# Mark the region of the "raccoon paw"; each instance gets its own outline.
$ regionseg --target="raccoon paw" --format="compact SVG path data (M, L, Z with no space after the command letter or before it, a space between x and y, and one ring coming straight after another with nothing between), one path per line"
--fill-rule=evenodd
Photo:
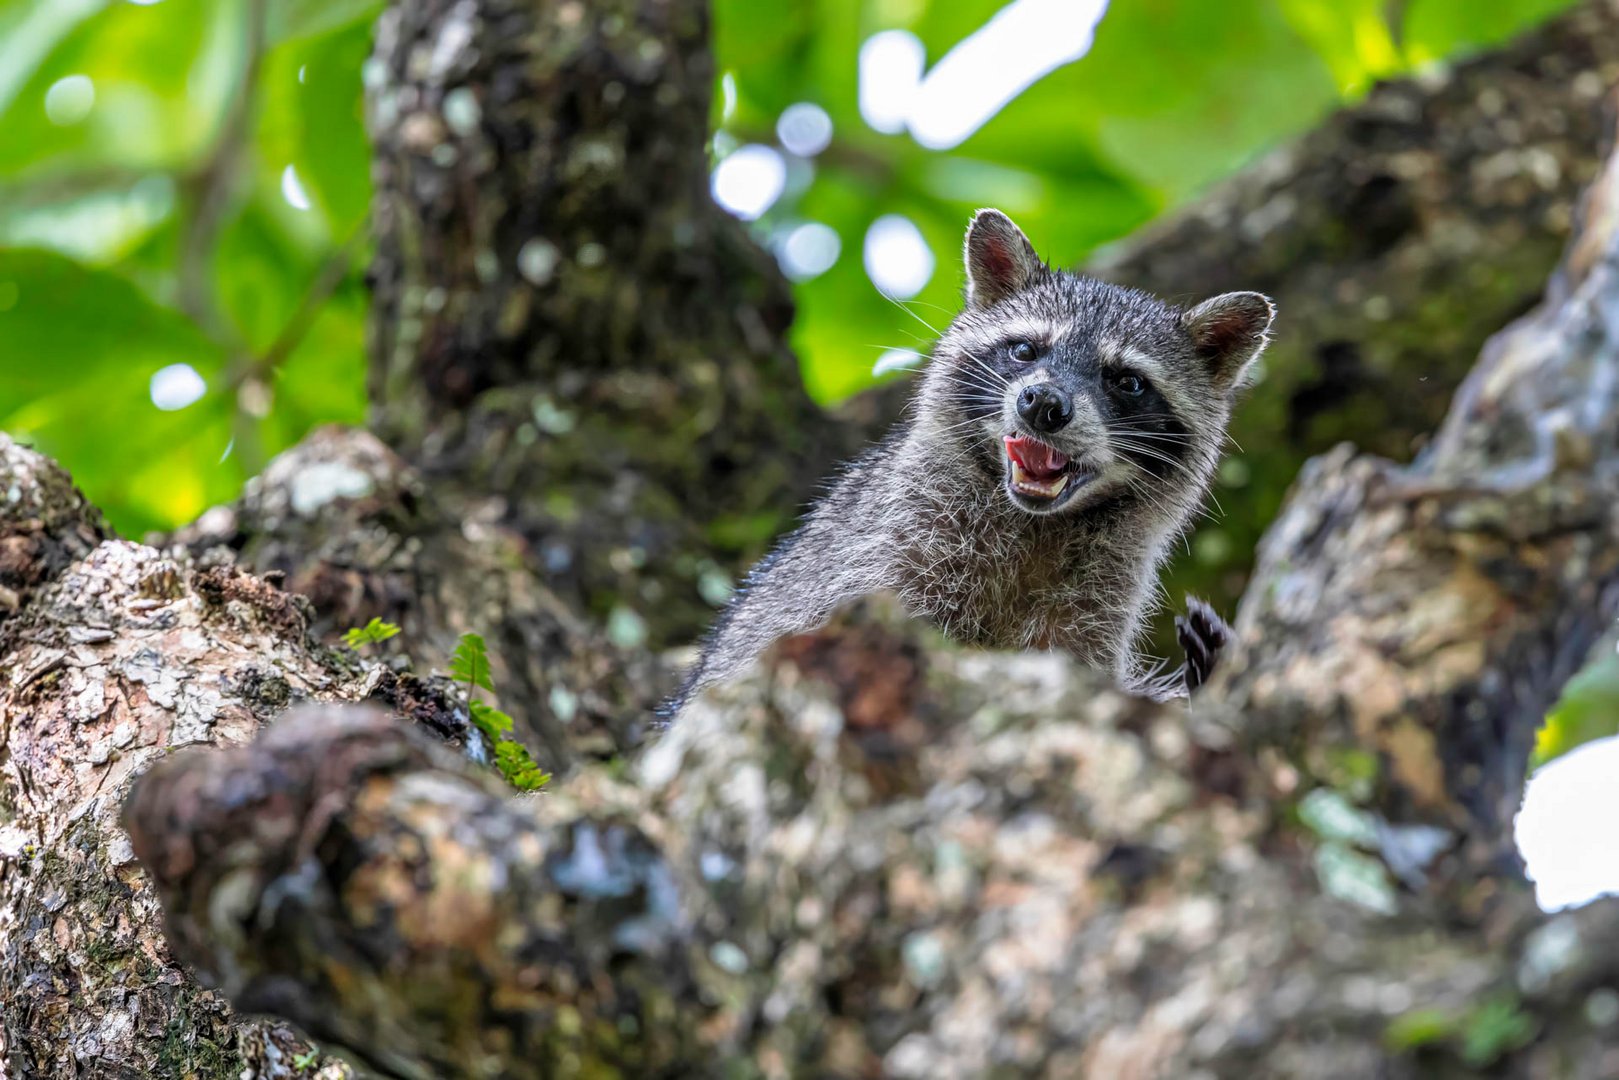
M1224 648L1231 640L1231 627L1205 602L1188 596L1186 616L1176 616L1175 623L1177 637L1185 657L1182 674L1186 694L1190 696L1208 680Z

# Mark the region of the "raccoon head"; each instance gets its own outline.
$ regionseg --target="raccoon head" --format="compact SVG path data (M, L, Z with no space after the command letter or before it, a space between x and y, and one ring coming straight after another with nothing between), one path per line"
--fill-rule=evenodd
M1266 296L1233 291L1183 310L1147 294L1046 266L1016 224L997 210L977 212L965 240L966 305L935 346L918 413L938 441L975 461L988 482L999 483L1013 507L1031 514L1057 514L1124 500L1159 506L1183 520L1203 495L1219 456L1236 390L1266 342L1274 308Z

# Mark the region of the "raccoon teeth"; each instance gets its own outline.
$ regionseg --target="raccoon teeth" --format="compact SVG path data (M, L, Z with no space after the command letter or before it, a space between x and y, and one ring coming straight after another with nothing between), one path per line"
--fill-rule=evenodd
M1047 499L1054 499L1066 488L1071 474L1064 472L1054 477L1039 479L1032 477L1018 462L1012 461L1012 474L1013 488L1022 494Z

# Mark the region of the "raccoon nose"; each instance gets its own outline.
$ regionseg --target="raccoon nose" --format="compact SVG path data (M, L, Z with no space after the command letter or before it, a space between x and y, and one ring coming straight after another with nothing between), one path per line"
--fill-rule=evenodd
M1071 396L1051 383L1025 387L1018 396L1017 409L1021 418L1038 433L1054 433L1068 424L1073 418L1073 405Z

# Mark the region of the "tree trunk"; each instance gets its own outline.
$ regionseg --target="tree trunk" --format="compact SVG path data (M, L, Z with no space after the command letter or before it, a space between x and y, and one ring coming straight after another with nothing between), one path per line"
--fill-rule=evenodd
M509 493L502 513L538 552L546 584L599 618L631 612L655 644L692 640L713 616L698 585L778 531L829 463L830 431L801 387L796 360L782 341L793 314L786 284L771 260L709 196L708 121L714 72L702 0L609 0L594 4L422 1L395 5L380 22L375 61L382 74L369 99L378 186L374 375L379 429L408 459L432 461L431 483L472 481L478 494ZM427 46L444 62L419 62Z
M323 432L275 463L236 506L207 515L170 555L113 540L56 468L3 443L0 514L0 980L5 1064L18 1076L310 1076L290 1028L238 1021L223 1001L289 1018L385 1075L1194 1075L1604 1075L1618 1056L1619 904L1540 917L1510 856L1509 819L1538 717L1613 607L1616 553L1615 250L1610 173L1546 307L1493 342L1426 455L1411 468L1339 452L1312 465L1266 542L1238 621L1239 649L1194 712L1127 699L1057 657L963 655L882 614L784 644L757 676L715 694L649 751L633 777L591 762L635 745L660 680L646 647L690 632L700 584L770 528L841 440L804 398L780 338L787 312L773 269L706 199L704 10L699 3L405 3L384 17L372 106L379 158L376 378L381 433ZM1300 283L1280 282L1286 334L1372 334L1364 302L1386 287L1395 325L1432 331L1418 287L1451 304L1447 236L1479 239L1465 263L1522 270L1539 241L1510 231L1526 212L1505 196L1463 197L1499 174L1457 146L1414 188L1417 225L1380 251L1291 256ZM436 740L485 751L444 689L311 641L376 613L406 623L395 649L439 661L460 629L484 630L547 765L580 767L537 800L504 800ZM1477 288L1446 358L1532 295ZM1590 83L1509 50L1503 96ZM1238 272L1264 248L1257 237L1232 246L1236 280L1164 284L1142 254L1135 281L1174 292L1268 285ZM1611 7L1572 15L1595 44L1563 43L1607 83ZM1298 214L1340 196L1326 168L1300 171ZM1594 159L1572 112L1557 192ZM368 701L382 712L309 707L245 742L288 703ZM293 590L222 565L221 542ZM127 839L114 820L135 774L164 757L126 805ZM1189 247L1212 268L1219 227ZM1536 238L1563 228L1550 212L1528 216ZM1416 333L1398 339L1409 364L1427 356ZM167 755L192 742L237 749Z

